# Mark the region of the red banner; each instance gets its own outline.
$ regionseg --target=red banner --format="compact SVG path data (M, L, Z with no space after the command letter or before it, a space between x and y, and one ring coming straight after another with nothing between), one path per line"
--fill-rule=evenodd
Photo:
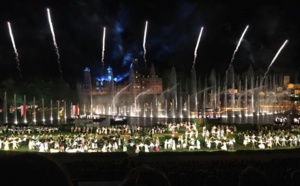
M21 108L21 116L27 117L26 116L26 105L22 105Z
M73 116L78 116L79 114L79 110L78 105L73 105Z

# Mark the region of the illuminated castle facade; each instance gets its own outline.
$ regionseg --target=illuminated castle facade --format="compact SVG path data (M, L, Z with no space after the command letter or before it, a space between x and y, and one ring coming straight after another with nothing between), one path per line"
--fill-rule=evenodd
M163 90L163 84L162 79L157 76L153 65L148 69L144 69L140 70L136 69L131 65L130 69L125 78L119 78L119 76L114 76L112 67L107 67L105 74L100 77L92 78L91 73L89 68L84 69L84 78L83 83L81 83L79 94L80 98L80 103L81 105L85 104L88 108L90 104L95 105L111 105L115 100L116 104L122 104L126 105L131 104L137 101L137 97L144 100L146 99L151 100L158 96L162 94Z
M149 72L147 74L143 74L136 70L132 68L130 70L128 79L121 81L117 81L113 74L112 68L110 67L107 68L107 73L105 78L96 78L93 82L90 73L90 69L86 68L84 71L84 82L81 87L82 91L86 92L94 96L101 95L113 95L119 92L121 94L139 94L143 92L147 92L147 94L161 94L163 90L162 83L162 79L157 76L155 72L154 66L152 65Z

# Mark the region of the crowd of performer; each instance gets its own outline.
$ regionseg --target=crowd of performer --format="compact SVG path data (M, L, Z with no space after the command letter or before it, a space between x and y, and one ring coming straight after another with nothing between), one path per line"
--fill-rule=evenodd
M273 129L271 130L266 127L261 127L259 130L250 132L246 134L243 134L243 145L246 146L258 147L260 149L267 149L265 148L271 149L275 146L280 146L284 147L288 146L291 147L295 147L300 146L300 130L299 126L293 126L292 128L288 129L281 128Z
M295 147L300 146L300 126L293 126L290 128L274 128L269 126L258 127L255 129L242 132L238 131L236 125L212 125L209 129L205 126L199 127L196 123L190 122L168 123L161 122L149 127L142 127L138 125L123 125L92 127L77 127L73 126L66 132L61 132L57 127L39 127L35 126L29 127L10 127L4 126L0 127L0 150L15 150L21 147L26 148L30 151L49 152L127 152L133 153L166 151L187 150L213 149L226 151L235 149L235 145L237 140L246 147L263 149L267 148L271 149L275 146Z

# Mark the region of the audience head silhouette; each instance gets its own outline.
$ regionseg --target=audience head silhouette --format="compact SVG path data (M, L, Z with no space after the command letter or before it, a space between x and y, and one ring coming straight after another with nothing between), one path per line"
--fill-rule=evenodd
M208 176L205 180L205 184L203 185L208 186L220 186L221 184L221 183L218 177L216 176L215 176L211 175L213 176Z
M243 169L239 176L239 186L268 186L268 180L265 174L260 170L256 168L251 166L247 166L244 170Z
M16 154L4 156L0 158L0 166L1 164L0 173L0 179L2 184L7 186L12 185L28 185L32 186L36 185L51 186L55 185L56 186L71 186L73 185L71 180L66 174L64 170L56 163L52 160L41 154L31 153L19 153L21 154Z
M147 166L139 166L141 167L137 167L130 170L125 179L122 183L121 186L148 186L152 185L159 186L170 186L170 183L168 179L165 174L158 170Z
M299 186L300 184L300 170L296 170L292 172L291 175L291 186Z

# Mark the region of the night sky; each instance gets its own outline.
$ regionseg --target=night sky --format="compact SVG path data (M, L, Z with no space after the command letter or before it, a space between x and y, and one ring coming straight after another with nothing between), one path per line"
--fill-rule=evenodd
M60 63L63 78L72 84L82 78L84 67L90 67L93 76L99 76L102 65L102 41L103 27L106 27L105 57L104 61L105 67L112 66L115 75L126 74L133 60L137 58L139 65L144 66L143 53L143 40L145 21L148 20L148 31L146 41L146 56L148 67L153 63L157 70L170 69L174 65L176 70L190 73L194 57L194 52L200 29L203 25L204 29L197 53L196 67L198 75L208 75L213 67L217 73L224 74L228 66L239 39L245 27L249 24L249 28L232 63L236 72L245 72L251 63L255 70L266 70L278 50L285 40L289 41L271 68L271 72L293 73L297 72L300 66L299 61L300 37L300 6L297 1L287 0L282 0L274 2L265 0L261 1L226 1L216 0L206 1L162 0L158 1L142 0L78 0L32 1L28 3L23 0L5 0L0 2L0 80L19 76L15 54L8 31L7 20L11 23L14 38L19 57L20 67L23 78L39 77L44 78L60 78L59 67L50 29L46 9L50 9L56 40L60 55Z

